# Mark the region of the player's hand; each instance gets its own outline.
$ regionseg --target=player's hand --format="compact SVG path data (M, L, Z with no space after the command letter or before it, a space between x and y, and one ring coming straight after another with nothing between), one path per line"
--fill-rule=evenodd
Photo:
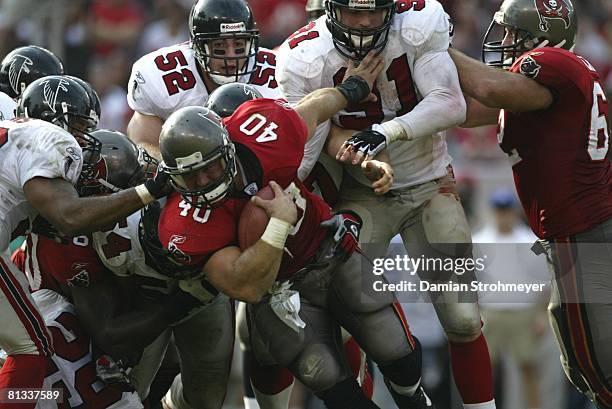
M387 147L386 136L379 132L371 130L364 130L356 133L347 140L340 148L336 155L336 159L341 162L356 165L361 163L365 160L369 160L373 158Z
M367 160L362 162L361 167L364 174L369 180L373 182L371 186L376 195L383 195L389 191L394 181L394 176L392 167L386 162L375 160Z
M166 196L172 192L172 188L170 184L170 178L168 174L164 171L162 165L160 164L157 169L157 171L153 177L153 178L148 179L143 183L151 195L156 199L158 199Z
M343 81L352 76L358 76L364 79L368 84L371 91L377 78L384 67L384 63L380 53L372 49L356 67L353 61L349 61ZM372 93L363 101L366 102L370 101L375 103L378 99L375 94Z
M287 193L275 182L271 180L270 186L274 194L274 198L270 200L266 200L254 195L251 199L255 205L263 209L270 218L274 217L287 222L294 226L297 221L298 215L297 208L293 200L293 196L291 194Z

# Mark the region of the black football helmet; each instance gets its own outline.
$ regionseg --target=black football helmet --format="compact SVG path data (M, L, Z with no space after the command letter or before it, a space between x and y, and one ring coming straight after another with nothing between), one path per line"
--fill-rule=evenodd
M204 106L223 118L231 116L240 105L252 99L263 98L263 96L251 85L240 83L232 83L221 86L211 93L205 105Z
M92 136L101 142L101 158L96 164L91 173L83 176L77 189L81 196L87 196L114 193L140 184L148 178L152 177L157 168L157 161L153 158L142 148L133 143L125 134L117 131L103 129L92 132Z
M81 178L91 178L100 159L101 143L86 130L96 128L98 121L97 116L91 116L94 110L87 92L80 84L65 76L47 76L39 79L28 85L21 95L16 111L18 117L34 118L49 122L62 128L73 135L83 150L83 165Z
M255 57L257 53L259 44L259 33L249 5L245 0L198 0L191 10L189 21L189 28L192 48L195 56L202 68L216 84L224 84L238 81L241 76L249 74L255 71L256 67ZM220 39L243 39L247 42L243 56L229 57L214 54L210 46L211 42ZM212 60L222 60L224 65L222 70L213 70L210 64Z
M502 68L508 68L524 53L534 48L546 46L562 48L572 50L575 44L578 25L577 17L571 0L505 0L495 14L483 40L482 59L487 65ZM506 35L512 35L512 42L503 43ZM496 40L491 39L497 36Z
M307 16L307 21L309 22L313 21L317 19L321 16L325 14L325 8L323 0L307 0L306 4L305 9Z
M382 51L387 44L389 31L395 11L395 0L325 0L325 6L327 17L327 25L332 35L334 44L337 50L344 56L353 60L358 61L362 59L372 50ZM380 26L371 28L357 28L346 25L341 20L343 10L362 11L368 11L383 10L384 14L383 21Z
M66 75L66 77L70 78L78 83L84 88L88 95L93 109L92 118L94 113L99 122L101 115L101 102L99 97L97 93L93 87L89 82L85 81L80 78L74 76ZM94 128L89 131L93 131L96 129Z
M183 197L185 201L197 207L211 208L218 207L229 197L234 188L234 181L237 171L234 145L230 142L228 133L218 115L205 107L183 107L176 111L165 121L160 134L160 151L163 159L162 168L170 176L172 185ZM222 166L222 173L213 181L204 186L188 187L185 177L205 169L218 163Z
M30 83L42 77L52 75L60 75L64 74L63 64L58 57L48 50L44 48L32 45L17 48L7 54L0 64L0 90L13 98L17 98Z

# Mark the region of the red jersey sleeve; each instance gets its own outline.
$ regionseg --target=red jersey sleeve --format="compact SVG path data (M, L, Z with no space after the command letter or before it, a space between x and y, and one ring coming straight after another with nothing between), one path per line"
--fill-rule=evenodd
M591 78L586 69L585 64L577 61L577 57L571 53L571 59L567 58L569 51L548 47L535 49L523 55L515 62L510 71L522 74L537 81L540 84L547 87L552 90L556 98L563 94L576 87L582 90L586 93L590 92Z

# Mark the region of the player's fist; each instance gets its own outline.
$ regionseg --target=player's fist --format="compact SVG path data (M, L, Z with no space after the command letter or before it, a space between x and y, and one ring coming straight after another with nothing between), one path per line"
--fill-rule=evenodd
M263 199L257 196L253 196L251 200L253 204L261 208L265 211L269 218L273 217L284 221L294 225L297 221L298 215L297 208L294 202L292 194L285 192L276 182L272 181L269 184L274 194L274 198L270 200Z
M362 162L361 167L364 174L372 183L371 187L377 195L382 195L388 192L393 184L394 178L393 169L388 163L376 160L367 160Z
M357 76L362 78L368 84L370 91L374 86L376 79L384 67L384 62L380 54L377 50L371 50L357 66L351 61L349 61L343 81L352 76ZM371 93L364 101L369 101L376 102L377 98L375 94Z
M152 196L156 199L163 197L171 193L172 189L169 180L169 176L164 170L162 165L160 164L157 169L157 171L153 177L154 178L147 179L144 184L147 189Z

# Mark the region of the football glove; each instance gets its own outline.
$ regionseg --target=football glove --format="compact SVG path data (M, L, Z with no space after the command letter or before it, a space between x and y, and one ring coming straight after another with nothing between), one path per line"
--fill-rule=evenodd
M339 258L343 261L348 260L352 253L358 249L360 231L362 224L361 218L355 213L349 210L341 210L335 214L332 218L321 223L320 226L327 229L332 240L332 247L329 252L333 258Z
M352 146L354 150L361 153L365 156L371 158L375 156L387 147L387 140L384 134L380 132L372 130L365 130L356 133L345 142L345 145Z
M169 180L169 176L163 169L162 164L159 164L157 170L157 171L153 177L145 181L144 184L147 189L152 196L156 199L161 198L171 193L172 189Z

